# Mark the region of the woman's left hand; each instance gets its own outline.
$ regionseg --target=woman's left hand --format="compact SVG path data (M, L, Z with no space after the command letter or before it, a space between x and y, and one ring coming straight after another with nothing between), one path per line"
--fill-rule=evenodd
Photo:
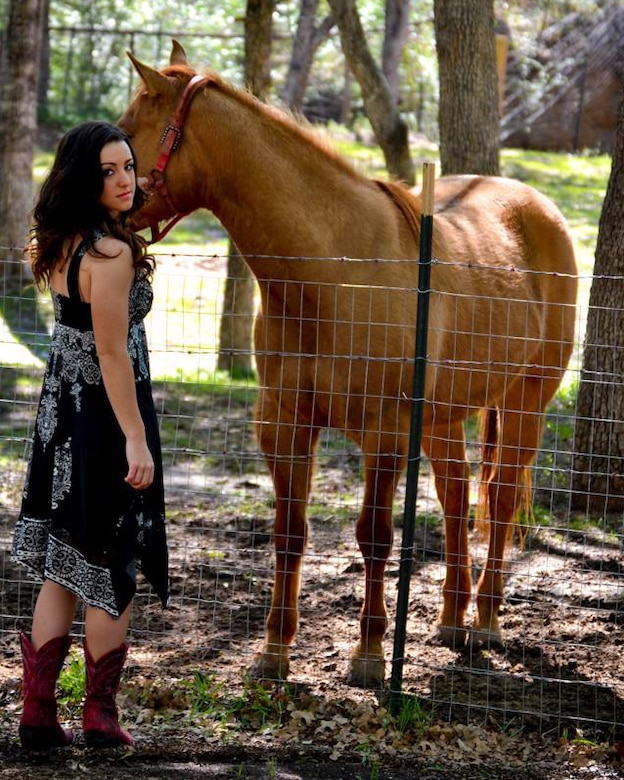
M150 451L145 441L140 441L128 439L126 443L126 453L129 469L125 481L133 488L137 490L145 489L151 485L154 477L154 462Z

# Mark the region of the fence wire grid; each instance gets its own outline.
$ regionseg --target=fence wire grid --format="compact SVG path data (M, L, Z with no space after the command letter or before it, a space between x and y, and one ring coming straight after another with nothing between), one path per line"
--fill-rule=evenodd
M478 721L554 733L570 729L596 739L621 737L624 732L624 576L622 571L624 528L621 514L584 514L571 508L571 481L576 399L587 307L579 302L574 354L557 396L549 406L543 442L533 468L533 523L522 546L514 543L505 565L505 600L500 614L504 647L449 649L435 642L434 627L441 604L444 570L442 517L429 466L424 458L419 478L403 690L419 697L444 721ZM227 257L159 256L153 310L146 321L155 399L160 420L165 468L172 599L166 611L140 577L130 632L132 672L142 685L159 680L171 687L200 670L225 686L239 686L261 645L273 581L272 526L275 504L271 479L256 440L254 423L257 386L254 380L234 380L216 369L220 317L227 270ZM299 631L291 652L290 680L326 692L344 692L347 663L357 639L365 572L356 541L355 525L363 498L362 453L343 431L324 429L319 442L308 514L310 530L301 586ZM9 557L53 315L48 298L35 293L5 259L0 311L0 642L0 687L6 700L18 702L10 682L20 675L17 630L28 630L38 587ZM389 680L405 482L399 482L394 508L395 541L385 574L389 627L385 643L386 676ZM464 424L472 474L471 507L476 503L479 430L472 417ZM473 580L476 584L487 551L483 540L473 527L470 532ZM80 614L73 629L77 638L84 632ZM352 354L352 367L366 356ZM528 320L526 339L535 338ZM622 379L613 375L614 393Z

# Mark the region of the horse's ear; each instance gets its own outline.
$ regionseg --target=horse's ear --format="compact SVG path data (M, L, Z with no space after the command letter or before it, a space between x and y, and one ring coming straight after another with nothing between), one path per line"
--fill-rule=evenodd
M172 51L170 57L170 65L188 65L186 53L183 47L176 39L172 39Z
M126 52L134 66L138 74L144 82L149 94L162 94L168 85L166 77L153 68L137 60L131 52Z

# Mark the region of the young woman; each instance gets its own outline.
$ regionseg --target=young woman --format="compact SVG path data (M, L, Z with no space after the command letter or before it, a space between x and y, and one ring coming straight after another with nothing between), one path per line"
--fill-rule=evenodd
M134 155L125 132L106 122L86 122L69 131L60 142L52 169L43 185L35 208L30 255L35 284L51 291L56 319L39 403L21 511L13 538L12 556L44 580L34 610L30 639L22 633L24 707L19 729L22 746L35 750L71 744L74 735L59 725L54 688L70 643L69 635L79 599L85 606L85 638L86 698L82 715L86 746L114 746L133 743L131 736L120 728L115 700L127 651L126 639L138 565L165 605L168 598L168 571L160 442L151 388L144 320L152 305L153 258L146 254L145 242L125 225L127 217L142 204L144 197L136 182Z

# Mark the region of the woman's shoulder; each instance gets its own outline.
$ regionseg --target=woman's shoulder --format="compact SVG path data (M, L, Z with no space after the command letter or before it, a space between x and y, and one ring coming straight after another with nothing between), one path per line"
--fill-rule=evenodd
M93 253L89 253L91 258L95 260L102 260L122 258L126 262L132 260L132 252L128 243L123 240L107 234L101 233L95 235L92 244L94 251Z

